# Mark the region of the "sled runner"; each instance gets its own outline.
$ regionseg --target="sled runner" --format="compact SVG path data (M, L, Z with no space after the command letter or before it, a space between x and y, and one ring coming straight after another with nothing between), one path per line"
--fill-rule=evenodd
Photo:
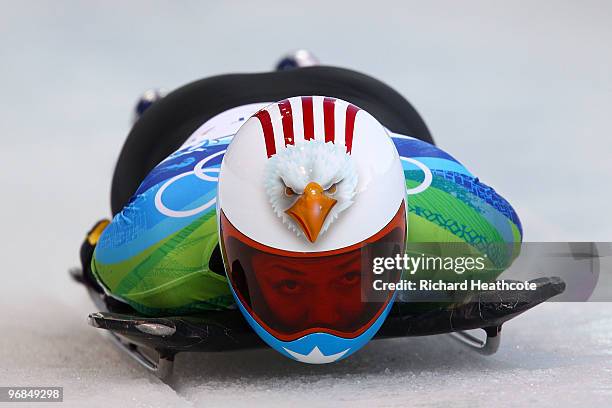
M106 294L93 282L83 275L82 269L75 268L70 271L72 278L85 286L99 311L89 314L89 325L106 330L116 345L144 367L165 381L171 376L175 355L180 352L215 352L266 347L264 343L250 327L238 310L228 311L213 311L195 316L182 316L154 318L142 316L127 305L114 299ZM374 339L434 335L448 333L474 351L487 355L495 353L500 345L502 324L565 290L565 284L560 278L551 277L531 280L538 286L536 290L504 292L494 291L475 293L460 306L442 306L438 309L424 313L408 312L409 304L396 301L390 313ZM482 328L486 335L484 341L465 331Z

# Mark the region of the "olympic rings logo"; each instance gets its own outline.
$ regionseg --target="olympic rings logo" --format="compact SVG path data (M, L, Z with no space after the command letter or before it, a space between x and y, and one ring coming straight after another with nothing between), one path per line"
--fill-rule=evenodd
M419 185L415 187L410 189L406 189L406 193L409 195L414 195L419 193L427 189L431 184L433 180L433 176L431 170L425 165L421 162L417 160L400 156L400 160L413 164L421 170L424 174L424 178L423 182Z
M155 196L155 207L161 214L175 218L180 218L192 216L204 211L212 206L216 203L216 197L212 199L200 206L189 210L174 210L167 207L163 202L163 195L166 189L178 180L188 176L194 175L203 181L218 182L218 177L209 176L207 173L219 173L220 169L216 168L205 168L205 165L214 158L223 155L227 150L221 150L203 159L195 165L193 170L179 174L171 178L164 183L157 192Z
M180 218L192 216L204 211L212 206L216 203L216 197L212 199L200 206L189 210L176 210L168 208L163 202L163 195L167 188L180 179L193 175L204 181L217 182L219 176L211 176L206 173L219 173L220 169L216 168L205 168L205 165L212 159L224 154L227 150L221 150L203 159L195 165L193 170L179 174L167 180L160 188L157 192L154 200L156 209L162 214L174 218ZM400 156L400 160L413 164L421 170L424 174L424 179L422 183L414 188L406 189L406 193L409 195L417 194L425 190L431 185L433 178L431 170L420 161L410 158Z

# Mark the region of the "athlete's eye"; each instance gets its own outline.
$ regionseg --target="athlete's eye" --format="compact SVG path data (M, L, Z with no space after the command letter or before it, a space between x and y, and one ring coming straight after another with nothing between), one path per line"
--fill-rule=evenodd
M286 294L292 295L297 294L301 290L301 286L297 281L289 279L285 279L280 282L277 286L278 290L283 293Z
M337 183L333 183L327 190L325 190L328 194L332 194L336 193L337 189Z
M349 272L341 276L339 280L339 283L344 286L352 286L359 283L360 281L360 273L355 271L351 272Z
M297 194L296 193L291 187L286 186L284 192L287 197L291 197Z

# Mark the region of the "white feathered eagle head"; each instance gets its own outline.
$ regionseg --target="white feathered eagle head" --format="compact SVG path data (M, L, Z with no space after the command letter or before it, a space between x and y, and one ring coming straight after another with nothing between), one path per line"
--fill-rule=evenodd
M315 242L318 236L324 234L341 213L351 206L356 190L358 179L356 168L350 155L345 151L345 147L316 140L311 140L284 147L268 160L264 174L266 192L275 213L287 226L299 236L303 235L311 242Z

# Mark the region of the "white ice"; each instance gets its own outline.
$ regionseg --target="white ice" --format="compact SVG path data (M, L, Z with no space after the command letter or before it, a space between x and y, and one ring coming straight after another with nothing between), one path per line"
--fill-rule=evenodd
M353 357L334 365L305 367L268 350L215 354L187 354L177 357L175 381L170 387L147 374L112 347L100 333L86 324L86 315L95 310L84 290L69 280L65 269L78 263L78 247L85 232L96 219L109 215L109 189L113 166L128 129L132 104L140 92L154 85L172 89L194 79L224 72L268 70L281 53L297 47L311 48L324 63L349 67L379 77L407 97L425 118L438 144L467 164L483 180L509 199L522 217L527 240L612 240L610 216L612 161L612 55L610 51L612 4L598 1L460 2L376 2L372 9L352 2L313 1L241 4L151 3L5 3L0 14L0 211L2 271L0 275L0 385L53 385L65 387L65 406L307 406L518 407L609 406L612 395L612 303L544 304L505 325L502 346L497 354L486 358L466 352L445 336L375 341Z

